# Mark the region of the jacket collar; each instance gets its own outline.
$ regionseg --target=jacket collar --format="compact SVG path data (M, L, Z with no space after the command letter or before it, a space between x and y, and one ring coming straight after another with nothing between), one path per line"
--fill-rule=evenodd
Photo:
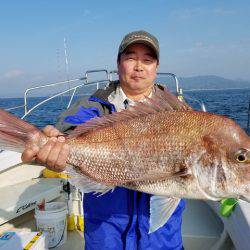
M104 90L102 89L98 89L94 94L90 96L89 101L95 101L100 103L111 108L112 111L115 111L115 109L114 105L109 102L108 98L111 94L111 93L116 91L119 83L119 81L112 81ZM154 95L160 92L165 90L165 87L161 85L157 84L154 85L154 91L153 89L152 95Z

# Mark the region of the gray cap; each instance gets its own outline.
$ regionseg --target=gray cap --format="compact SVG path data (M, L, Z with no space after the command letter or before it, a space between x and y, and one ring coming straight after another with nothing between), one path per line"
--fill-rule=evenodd
M136 43L142 43L152 48L154 51L156 55L157 59L158 62L159 60L159 53L160 49L159 48L159 44L157 38L146 31L141 30L139 31L135 31L127 34L123 39L119 47L118 54L118 59L120 56L125 50L129 45Z

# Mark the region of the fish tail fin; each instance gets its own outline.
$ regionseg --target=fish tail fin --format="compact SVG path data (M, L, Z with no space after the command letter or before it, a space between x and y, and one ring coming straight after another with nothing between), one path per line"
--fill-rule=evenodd
M38 129L34 126L23 120L5 111L0 109L0 149L9 150L18 152L22 152L24 149L27 142L32 139L32 135L34 135L34 133L40 133Z

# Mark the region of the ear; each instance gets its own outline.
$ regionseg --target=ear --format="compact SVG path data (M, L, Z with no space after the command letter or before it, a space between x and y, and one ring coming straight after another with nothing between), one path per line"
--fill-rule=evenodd
M117 70L119 76L120 74L120 70L121 64L120 60L117 60Z

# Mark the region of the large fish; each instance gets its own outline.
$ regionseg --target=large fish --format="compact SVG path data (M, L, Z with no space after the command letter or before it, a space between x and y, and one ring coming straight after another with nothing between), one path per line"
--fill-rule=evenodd
M116 186L120 186L135 190L153 194L150 203L150 232L155 231L167 221L182 198L219 200L230 197L250 200L250 138L235 122L223 116L198 111L190 110L187 105L180 101L168 92L164 92L152 99L147 99L146 103L139 103L127 110L91 120L73 130L69 135L65 135L67 143L70 147L70 153L67 161L71 166L66 169L71 175L71 182L79 187L85 192L96 192L104 193ZM32 125L0 110L0 148L22 152L24 148L35 144L40 147L45 144L48 139L44 134Z

